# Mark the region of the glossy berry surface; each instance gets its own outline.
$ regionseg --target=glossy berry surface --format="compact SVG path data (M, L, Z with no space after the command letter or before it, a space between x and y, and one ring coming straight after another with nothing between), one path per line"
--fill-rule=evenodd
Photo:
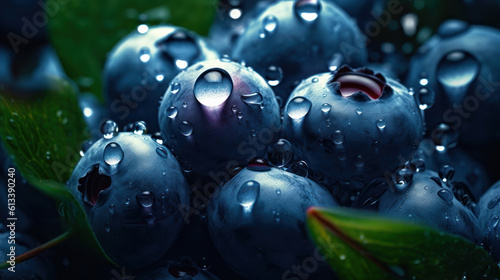
M188 166L194 171L204 175L222 170L227 170L230 166L245 165L253 158L265 155L267 148L278 135L280 128L280 121L279 108L272 90L262 77L251 69L223 58L222 60L212 60L198 63L190 67L173 79L162 101L159 112L160 128L166 139L166 145L172 149L179 157L181 164Z
M109 257L119 264L131 268L143 267L156 261L167 251L175 240L184 223L179 210L181 205L189 205L189 190L178 163L169 150L152 139L150 135L129 133L117 133L110 131L90 147L77 165L68 183L71 192L79 199L87 214L89 223L101 245Z
M307 162L311 169L321 174L327 181L337 181L341 183L358 182L363 184L394 169L401 163L401 159L408 159L411 153L416 150L422 136L423 128L421 113L413 97L404 86L393 80L365 69L352 70L348 67L343 67L335 72L316 75L304 80L294 91L288 101L284 110L283 134L292 144L298 157Z
M337 204L333 197L322 187L308 179L261 163L262 164L251 164L226 183L211 201L208 210L208 224L211 236L218 250L226 262L233 270L247 279L280 279L297 275L293 268L301 266L303 260L314 255L314 247L308 237L305 225L307 207L314 206L335 207ZM324 263L316 260L317 271L306 273L310 279L326 279L332 276L330 271L323 269Z
M120 41L109 54L104 69L104 92L109 113L109 117L117 122L120 127L131 122L140 121L145 121L153 132L159 131L156 113L158 109L160 99L165 92L172 78L187 67L201 60L218 58L217 53L208 47L202 38L196 34L183 28L165 25L149 27L144 25L139 28Z
M347 63L354 66L361 66L366 62L367 56L365 46L362 40L360 32L345 12L330 2L301 0L303 1L280 1L266 9L249 24L244 32L238 39L233 50L232 57L243 61L262 75L274 88L276 95L285 102L295 86L302 80L312 75L334 69L342 64Z
M495 184L491 186L489 190L480 198L479 203L480 212L479 219L479 223L483 236L482 242L484 246L497 261L500 260L500 241L499 232L500 228L498 226L500 218L500 183L496 182Z

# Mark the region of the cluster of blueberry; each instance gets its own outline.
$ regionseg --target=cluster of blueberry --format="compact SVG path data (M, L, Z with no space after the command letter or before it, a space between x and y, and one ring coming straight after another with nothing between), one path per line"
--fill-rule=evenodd
M117 264L130 270L136 279L329 279L337 278L312 243L305 227L308 207L349 207L368 210L457 234L485 248L496 260L500 260L500 183L490 186L490 181L500 179L495 169L500 129L495 120L500 118L500 66L495 62L500 52L500 31L492 27L473 25L457 20L444 21L435 34L420 47L403 70L393 60L404 56L389 43L381 43L363 33L369 17L385 13L384 8L398 10L395 3L375 0L358 1L308 0L282 1L264 0L260 1L221 1L223 10L215 20L207 39L183 28L169 25L149 26L143 24L117 44L108 56L103 73L105 106L88 95L81 95L81 106L94 138L81 150L82 157L66 185L86 210L89 224L107 255ZM383 62L374 63L373 55L376 44L385 52Z

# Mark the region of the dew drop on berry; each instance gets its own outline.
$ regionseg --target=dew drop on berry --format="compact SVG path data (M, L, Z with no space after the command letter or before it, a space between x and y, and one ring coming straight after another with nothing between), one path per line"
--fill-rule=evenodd
M452 166L448 165L444 165L440 168L439 172L439 176L443 182L447 182L453 179L453 178L455 174L455 170Z
M311 101L304 97L294 97L290 102L287 107L287 113L290 118L295 119L300 119L306 116L309 112L312 105Z
M157 147L156 150L157 154L164 158L167 158L168 157L168 153L167 149L163 146L159 146L161 147Z
M281 194L281 189L279 188L276 189L276 194L279 195Z
M271 169L268 162L265 159L261 158L254 158L256 159L251 160L247 167L249 171L250 170L253 171L257 171L261 172L263 171L267 171L271 170Z
M416 95L418 101L419 107L422 110L426 110L430 109L433 105L434 104L435 96L434 91L428 87L423 87L418 90L417 95L417 97Z
M446 202L446 203L451 204L453 199L453 194L450 190L443 188L437 192L438 196Z
M402 191L407 189L412 181L414 175L412 170L407 168L399 168L394 175L394 184L398 191Z
M410 164L415 172L420 172L425 171L425 163L423 159L417 158L416 159L412 159L410 162Z
M284 139L280 139L275 143L269 147L268 154L268 158L272 164L273 164L278 167L282 167L288 164L293 157L294 155L293 151L292 146L288 140Z
M109 209L110 214L114 214L115 212L115 210L116 208L114 204L110 204L108 209Z
M105 120L107 121L103 122L100 128L100 130L102 134L105 139L110 139L114 137L118 132L119 129L117 123L111 120Z
M120 163L124 157L124 153L122 149L118 143L112 142L107 145L104 150L103 154L103 158L106 164L111 165L109 166L114 166Z
M355 110L357 114L358 115L362 115L363 111L363 109L359 107L355 109Z
M491 220L491 227L492 229L496 229L499 223L500 219L498 216L494 216Z
M166 112L168 117L171 119L173 119L177 116L178 112L178 109L174 106L170 106L167 110Z
M381 131L383 131L386 126L386 125L385 121L381 118L377 120L376 123L377 128Z
M359 155L354 158L354 163L356 167L360 168L364 166L364 160L362 155Z
M345 136L343 132L340 130L336 130L333 134L333 140L332 138L334 144L340 145L344 143Z
M155 199L154 194L149 191L146 191L142 192L136 196L137 202L143 207L147 207L145 208L151 207L153 206Z
M237 196L237 200L239 204L243 207L245 211L251 211L251 209L254 204L257 200L259 196L260 190L260 184L257 182L253 180L249 180L241 185L238 191Z
M180 83L176 82L172 82L171 85L171 92L172 94L176 94L180 91L181 87Z
M198 77L194 85L193 91L195 96L196 100L203 105L209 107L213 107L218 106L225 102L229 97L232 93L233 85L231 78L228 73L220 69L215 69L213 68L206 71Z
M500 196L497 196L495 197L489 201L488 206L487 204L488 209L492 209L498 205L500 201Z
M436 150L440 152L444 152L448 149L455 147L458 143L459 133L458 131L453 129L447 124L441 122L434 130L431 136L433 141L436 146Z
M306 162L302 160L300 161L298 161L292 164L288 170L288 171L300 176L305 177L309 176L308 175L308 166Z
M264 76L270 86L277 86L282 81L283 77L283 72L281 68L276 66L270 65L266 70Z
M141 135L147 132L147 126L145 122L143 121L138 121L134 123L133 133L139 135Z
M331 111L332 107L330 104L326 103L324 103L321 107L321 111L326 114L327 113Z
M296 0L294 6L294 10L296 15L303 20L307 22L311 22L316 20L319 16L319 15L321 8L321 4L319 0Z
M261 105L263 101L263 97L260 93L256 92L253 93L241 95L241 100L245 103L251 105Z
M441 24L438 29L437 33L440 37L445 38L452 37L459 34L463 32L469 28L469 24L467 22L459 20L447 20Z
M144 47L140 49L139 53L139 57L140 61L145 63L149 61L151 57L149 48L145 47Z
M155 142L161 145L165 142L164 141L163 134L160 132L155 132L151 137Z
M190 136L192 134L193 130L193 126L190 122L186 121L183 121L179 126L180 132L185 136Z
M437 76L439 83L441 84L452 104L461 104L467 94L469 85L477 78L480 69L480 65L476 58L467 52L459 51L452 51L442 58L438 65Z
M270 16L265 17L263 21L263 29L269 34L274 32L278 27L279 22L275 15L268 15Z

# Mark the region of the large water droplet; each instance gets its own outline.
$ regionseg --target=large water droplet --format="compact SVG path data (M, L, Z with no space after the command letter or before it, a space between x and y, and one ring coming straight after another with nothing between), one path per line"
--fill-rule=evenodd
M290 118L295 119L300 119L306 116L309 112L312 105L311 101L304 97L294 97L290 102L287 107L287 113Z
M435 94L433 90L427 87L422 87L424 88L420 88L417 92L417 97L416 95L419 104L419 108L422 110L426 110L430 109L433 105L435 100Z
M283 77L283 72L281 68L276 66L269 66L266 70L264 76L270 86L276 86L282 81Z
M376 123L377 128L381 131L383 131L386 126L386 125L385 121L381 118L377 120Z
M319 16L319 15L321 8L321 4L319 0L296 0L294 6L294 10L296 15L300 17L303 20L307 22L311 22L316 20Z
M147 208L152 207L155 201L155 199L154 194L149 191L144 191L136 196L137 202L143 207Z
M196 99L200 103L205 106L210 107L219 106L227 100L231 94L233 88L233 84L231 78L227 72L220 69L215 69L213 68L206 71L198 77L194 85L193 91Z
M442 152L446 150L454 147L458 144L459 132L456 130L452 129L452 127L447 124L442 123L436 127L431 133L431 137L433 141L436 146L436 150Z
M459 34L463 32L469 28L469 24L466 22L459 20L446 20L446 21L442 23L439 27L437 32L440 37L445 38L451 37Z
M184 136L190 136L192 134L193 130L193 126L190 122L186 121L183 121L179 126L179 128L181 132Z
M489 201L488 206L487 204L488 209L492 209L498 205L500 201L500 196L497 196L495 197Z
M178 112L178 109L174 106L170 106L167 110L167 116L172 119L173 119L177 116Z
M453 51L445 56L439 63L437 73L438 80L441 84L446 92L448 97L453 104L461 104L466 96L468 88L478 75L479 71L480 65L476 58L470 54L462 51Z
M190 64L198 57L200 50L194 38L187 33L181 30L179 30L160 40L156 44L159 49L165 54L171 57L176 62L176 66L181 69L185 68Z
M453 167L449 165L444 165L440 168L439 172L439 176L443 182L449 182L454 177L455 171Z
M442 189L441 189L437 192L438 196L446 202L446 203L451 204L453 200L453 193L449 190L444 188Z
M118 143L112 142L107 145L104 150L103 154L103 158L106 164L113 166L114 166L121 162L124 156L124 153L122 149Z
M141 135L147 132L147 126L145 122L143 121L138 121L134 123L133 133L139 135Z
M263 102L263 97L260 93L256 92L255 93L245 94L241 95L241 98L244 103L252 105L261 105Z
M253 180L249 180L241 185L237 194L237 200L242 207L243 207L245 211L251 211L251 209L254 204L257 200L259 196L260 190L260 184L257 182Z
M263 19L263 29L269 34L274 32L278 27L279 22L277 18L273 15L270 15Z
M157 154L161 156L162 157L166 158L168 157L168 153L167 149L163 146L159 146L161 147L157 147L156 150Z
M155 132L151 137L155 142L161 145L164 143L164 138L162 133L160 132Z
M107 121L103 122L100 128L100 130L102 134L105 139L110 139L115 136L118 132L119 130L118 126L115 121L109 120L105 120Z
M411 169L405 168L399 168L394 175L394 184L398 191L402 191L406 189L411 184L413 177L413 172Z
M321 111L326 114L326 113L331 112L329 111L333 108L332 107L330 104L326 103L324 103L321 107Z
M300 176L305 177L309 176L308 175L308 166L306 162L304 161L300 161L293 163L289 169L288 170L288 171Z
M262 158L256 158L252 160L251 160L247 167L249 171L250 170L253 171L257 171L261 172L263 171L267 171L271 170L271 168L266 160Z
M176 94L180 91L181 87L180 83L176 82L172 82L170 88L171 86L171 92L172 94Z
M293 151L292 146L288 140L284 139L279 139L277 142L270 147L268 153L268 157L271 162L272 163L278 167L282 167L289 163L291 159L292 159L294 154Z

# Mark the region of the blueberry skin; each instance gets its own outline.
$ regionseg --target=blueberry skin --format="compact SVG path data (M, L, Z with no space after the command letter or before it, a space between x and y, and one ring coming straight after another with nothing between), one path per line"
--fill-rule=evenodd
M317 18L310 22L302 19L294 7L295 3L307 1L280 1L265 10L249 24L244 32L238 39L233 50L232 57L246 62L248 66L252 67L264 77L269 80L281 80L273 78L268 70L270 66L279 67L283 73L281 82L273 88L276 94L285 101L298 83L303 79L314 74L328 71L333 66L337 66L347 63L353 66L363 66L367 61L367 54L361 33L346 13L334 4L324 1L318 1L320 10ZM266 31L265 26L272 30L267 23L274 18L277 23L273 31ZM315 5L307 3L303 6Z
M500 65L497 60L500 55L500 49L491 47L500 44L500 31L491 27L469 25L465 22L454 20L450 20L443 23L439 28L437 34L424 43L412 59L406 85L416 90L422 87L420 79L427 78L428 85L435 93L435 103L433 107L426 111L426 122L430 135L439 123L447 123L455 130L460 130L460 143L477 148L480 145L495 143L500 139L500 128L493 120L500 118L500 91L496 77L500 77ZM450 57L456 61L447 64L447 56L456 53ZM461 52L466 55L457 55Z
M188 166L194 171L202 175L228 169L228 165L240 165L245 166L252 158L264 156L268 147L277 137L281 126L279 108L278 104L272 90L263 78L256 72L237 63L223 59L201 62L190 67L174 78L164 97L159 110L159 120L161 132L165 135L166 143L179 158L181 164ZM217 77L222 79L220 83L208 83L203 77L211 78L211 74L206 73L214 73Z
M340 92L338 82L329 83L339 73L352 71L348 68L344 67L335 72L318 74L303 81L293 92L288 101L284 112L283 131L284 137L292 143L296 155L307 162L310 168L322 177L325 184L336 182L344 183L359 182L361 186L382 175L387 171L392 172L399 164L404 163L417 148L422 137L423 129L421 113L413 97L404 86L391 79L387 79L381 98L371 99L361 91L345 98ZM293 110L300 106L291 106L295 98L305 98L303 108L310 104L309 110L302 108L303 117L298 119Z
M109 54L104 69L104 92L107 105L110 111L109 118L115 120L121 127L129 123L142 120L147 122L150 131L155 132L159 130L157 115L159 103L169 84L170 80L187 66L206 59L214 59L218 57L217 53L207 46L203 39L196 34L183 28L165 25L150 27L146 33L133 32L121 40Z
M482 231L483 237L482 241L485 248L494 257L496 261L500 261L500 240L499 235L500 229L498 226L500 214L500 208L499 204L500 200L500 181L498 181L492 185L486 193L480 198L479 203L480 212L479 219L479 224Z
M177 279L186 280L218 280L220 279L208 271L194 266L190 264L170 261L161 261L153 266L148 268L137 274L134 279L139 280L173 280Z
M427 169L438 172L443 165L451 165L455 170L455 175L453 178L454 181L462 182L467 184L475 197L477 199L490 187L490 180L488 174L482 165L471 157L468 153L459 147L447 148L443 151L437 151L434 143L429 139L424 139L421 143L413 158L417 157L423 159Z
M222 187L220 191L211 200L208 207L208 224L211 236L220 254L234 271L248 279L280 279L294 275L289 272L293 266L300 266L305 258L312 257L315 248L308 237L305 225L307 209L312 206L329 207L337 206L336 202L329 192L309 179L275 168L271 168L266 171L254 171L250 168L245 168ZM320 268L307 279L332 279L333 273L325 263L320 263ZM257 194L247 189L249 180L254 188L256 181L259 185Z
M132 269L143 267L156 261L170 248L183 226L184 221L179 210L182 205L189 206L189 188L178 163L169 150L165 147L156 143L149 135L141 135L130 133L120 133L110 139L101 138L89 148L77 165L67 185L72 193L81 203L86 211L89 223L99 242L109 257L120 265ZM119 149L123 152L121 162Z
M481 231L476 216L456 199L451 190L446 183L442 182L438 174L432 171L422 171L413 173L413 179L405 186L394 188L389 188L380 198L379 213L392 217L405 219L414 223L419 223L452 233L459 235L475 243L479 243L481 235Z

